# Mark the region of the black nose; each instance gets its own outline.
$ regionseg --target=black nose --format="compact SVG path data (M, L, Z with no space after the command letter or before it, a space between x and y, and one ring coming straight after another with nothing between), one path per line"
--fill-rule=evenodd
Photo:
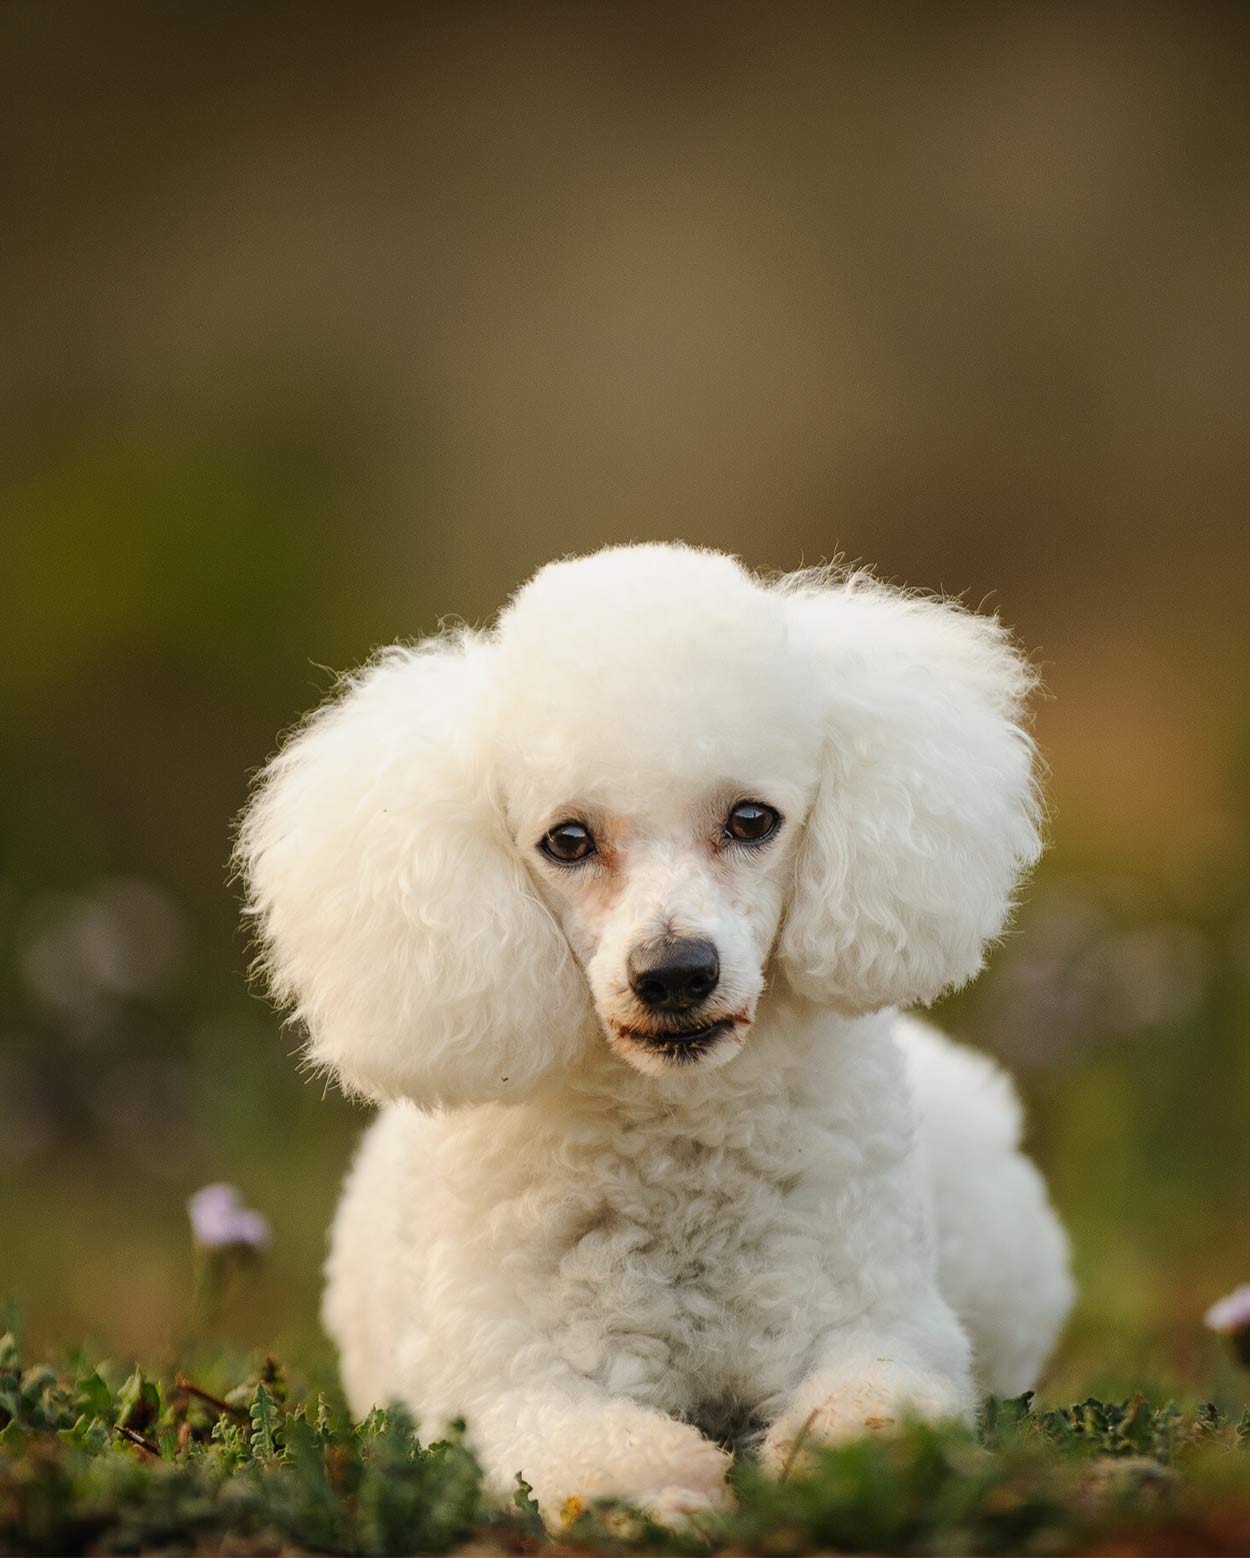
M655 1010L684 1011L699 1005L715 990L719 977L719 961L716 947L707 939L679 938L652 943L635 948L629 957L627 971L632 991L643 1004Z

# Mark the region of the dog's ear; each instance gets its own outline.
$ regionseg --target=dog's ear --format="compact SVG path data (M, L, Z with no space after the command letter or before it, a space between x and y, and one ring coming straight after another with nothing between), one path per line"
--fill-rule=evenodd
M797 992L853 1012L926 1001L974 976L983 965L985 945L1003 929L1018 880L1040 853L1040 806L1032 742L1023 724L1033 673L998 622L945 603L896 593L860 575L837 583L808 578L784 583L791 636L819 689L824 746L821 779L798 852L793 898L778 948L783 968Z
M336 699L305 723L263 773L241 823L237 853L272 990L306 1027L311 1063L334 1073L348 1091L377 1099L406 1098L426 1107L521 1096L551 1067L569 1059L581 1032L586 990L563 937L533 892L495 800L490 705L495 648L487 639L466 633L413 648L393 648L344 683Z

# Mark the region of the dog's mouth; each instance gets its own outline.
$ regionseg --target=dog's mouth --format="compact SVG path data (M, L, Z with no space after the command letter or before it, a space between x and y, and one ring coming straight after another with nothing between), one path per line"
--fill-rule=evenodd
M715 1048L724 1037L731 1037L740 1045L744 1040L744 1031L749 1021L746 1013L737 1013L700 1026L687 1029L651 1029L617 1026L615 1032L619 1039L653 1057L677 1065L692 1064Z

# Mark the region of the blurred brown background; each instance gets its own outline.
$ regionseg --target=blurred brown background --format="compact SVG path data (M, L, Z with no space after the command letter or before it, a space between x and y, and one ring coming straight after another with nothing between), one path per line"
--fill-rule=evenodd
M275 1247L231 1338L315 1352L315 1285L324 1227L359 1114L302 1085L276 1021L247 991L235 899L225 880L231 818L278 732L377 643L430 631L444 614L483 621L542 560L615 540L684 537L775 570L841 553L890 577L998 608L1046 668L1037 730L1053 768L1054 850L990 975L944 1014L954 1029L1001 1052L1021 1075L1042 1156L1076 1236L1085 1301L1056 1378L1079 1393L1154 1374L1182 1389L1218 1368L1199 1317L1225 1285L1250 1278L1250 540L1250 12L1244 5L270 5L10 0L0 10L0 514L0 721L0 1276L36 1342L90 1337L146 1356L186 1341L189 1276L183 1197L205 1178L233 1179L275 1222Z

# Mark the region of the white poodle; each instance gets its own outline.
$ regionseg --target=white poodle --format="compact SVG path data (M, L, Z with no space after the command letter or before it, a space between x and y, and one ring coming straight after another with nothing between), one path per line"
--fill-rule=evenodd
M494 627L387 650L302 727L262 776L239 842L274 990L307 1028L310 1059L353 1092L386 1104L363 1141L334 1224L324 1312L354 1411L398 1398L432 1429L461 1414L489 1478L503 1492L523 1473L553 1525L593 1497L618 1495L668 1521L721 1503L731 1444L753 1443L778 1468L803 1444L881 1429L908 1415L969 1418L980 1389L1013 1394L1031 1386L1071 1302L1066 1243L1036 1169L1019 1151L1020 1116L1009 1082L990 1062L896 1011L973 977L1040 845L1032 744L1020 720L1033 677L997 622L853 577L811 572L764 583L723 554L646 544L549 565L522 589Z

